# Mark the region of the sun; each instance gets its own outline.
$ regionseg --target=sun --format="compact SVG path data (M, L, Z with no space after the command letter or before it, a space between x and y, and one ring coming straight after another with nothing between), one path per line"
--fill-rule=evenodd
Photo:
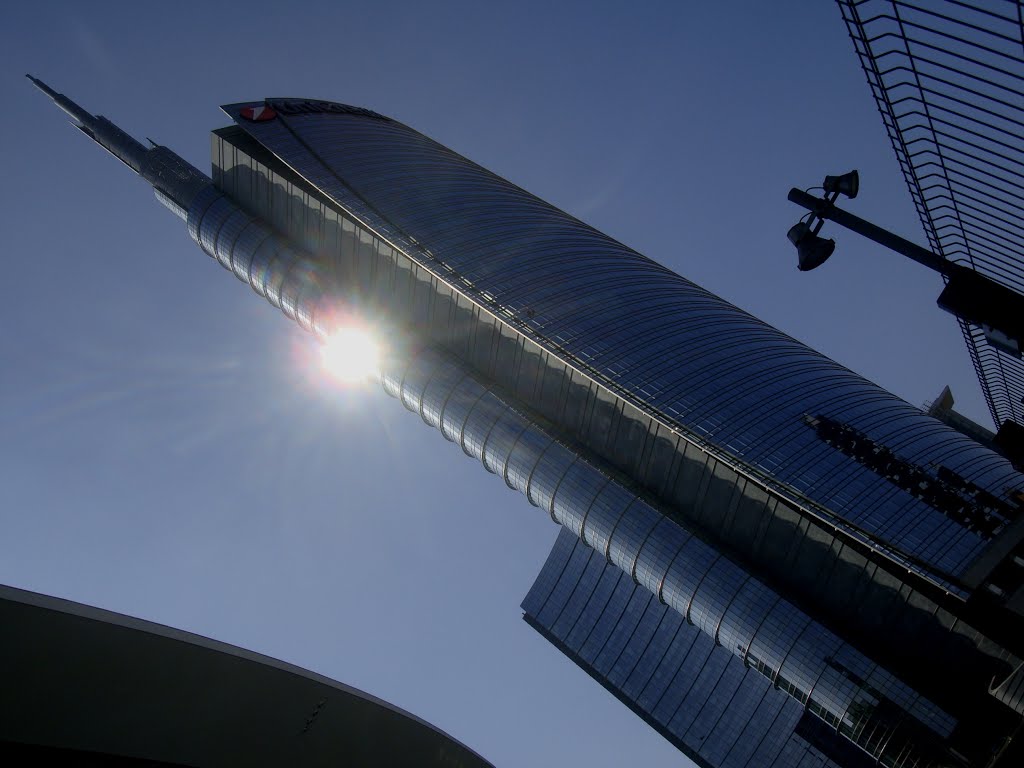
M356 383L363 382L379 373L379 351L377 343L370 334L361 328L346 326L338 329L323 339L321 350L321 361L324 369L332 378L345 383Z

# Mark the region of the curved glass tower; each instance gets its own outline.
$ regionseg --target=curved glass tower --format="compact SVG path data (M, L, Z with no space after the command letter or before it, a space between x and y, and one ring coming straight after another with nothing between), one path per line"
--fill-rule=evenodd
M205 251L310 331L328 334L340 314L355 312L400 339L380 374L387 391L546 512L565 529L524 606L527 620L701 765L985 765L1003 746L1024 711L1019 659L1024 658L1024 478L1006 460L781 332L401 123L361 108L320 101L277 99L224 106L235 125L214 132L212 180L194 170L153 173L146 148L124 150L108 124L40 84L89 134L150 181ZM746 724L762 704L774 713L755 734Z

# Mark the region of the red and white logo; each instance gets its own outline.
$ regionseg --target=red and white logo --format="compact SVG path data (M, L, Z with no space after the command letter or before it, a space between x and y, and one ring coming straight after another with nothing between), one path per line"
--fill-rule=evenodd
M272 108L268 106L251 106L243 108L240 112L240 116L245 119L255 122L260 122L272 120L277 116L277 112Z

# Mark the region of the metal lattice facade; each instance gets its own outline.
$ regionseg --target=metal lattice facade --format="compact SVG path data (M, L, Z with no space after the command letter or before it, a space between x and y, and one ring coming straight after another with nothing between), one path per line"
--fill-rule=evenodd
M1024 295L1024 68L1024 6L1017 0L966 2L959 0L837 0L932 250L945 258L970 267ZM959 322L995 425L1009 420L1024 425L1024 362L989 345L982 328Z

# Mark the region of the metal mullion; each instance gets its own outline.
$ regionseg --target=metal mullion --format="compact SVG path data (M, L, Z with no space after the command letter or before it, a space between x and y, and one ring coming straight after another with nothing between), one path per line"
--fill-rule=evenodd
M986 45L976 42L957 37L951 33L942 31L914 22L900 19L897 11L895 19L901 27L910 27L917 29L960 43L964 43L968 46L1005 59L1016 62L1013 56ZM1018 41L1008 37L994 33L993 35L1016 45ZM916 43L921 42L903 32L902 36L908 41ZM896 5L899 0L890 0ZM908 50L908 55L912 55Z
M1016 39L954 17L932 10L911 4L905 0L890 0L894 6L901 6L929 16L941 19L954 25L961 26L1013 43L1020 42ZM955 0L946 0L946 2L966 8L971 11L977 12L997 18L1003 21L1012 21L1007 18L990 11L966 5ZM937 29L932 31L941 34Z
M1000 192L1004 191L993 182L986 181L984 177L994 180L1000 184L1016 188L1024 192L1024 184L1019 183L995 174L989 169L980 168L971 164L947 155L947 159L951 164L956 163L957 168L951 168L950 173L954 176L972 179L980 184L992 187ZM1008 169L1004 169L1009 173L1024 180L1024 175ZM938 165L933 160L921 164L921 168L931 165ZM975 176L964 171L965 168L983 175ZM945 147L950 150L957 151L952 147Z
M905 138L899 129L894 108L884 87L879 85L882 94L874 93L876 106L886 123L891 143L897 155L906 157L910 151ZM862 63L862 67L869 76L872 72L880 85L882 80L879 74L878 61L872 53L872 39L868 39L866 25L870 24L872 20L865 21L861 20L857 5L848 5L853 21L856 26L870 65L870 69ZM918 210L925 230L934 230L934 225L929 212ZM917 171L911 166L909 173L912 178L907 178L907 171L904 175L912 192L917 185ZM847 22L848 31L851 23Z
M1024 179L1024 174L1012 169L1020 165L1011 161L1008 157L985 147L968 143L964 140L943 131L937 131L934 136L913 139L907 144L915 144L921 141L930 141L934 147L916 151L908 155L908 160L912 160L923 154L932 154L939 156L937 149L941 148L951 153L968 158L987 165L1005 173ZM940 141L940 137L965 144L969 147L994 156L990 158L985 158L967 151L961 147L953 144ZM969 165L962 160L953 157L949 159L961 165ZM1008 165L1000 164L997 160L1008 161ZM976 170L975 166L970 166Z
M1024 127L1024 122L959 98L920 85L918 87L921 93L928 93L955 103L1019 126ZM993 128L1012 136L1017 135L1012 132L966 114L957 112L950 108L931 102L936 108L956 115L974 123ZM982 97L1005 104L1006 103L981 94L975 94ZM1009 108L1021 111L1017 106L1006 104ZM970 93L977 93L970 89L960 88Z
M899 29L904 38L904 47L910 59L915 79L920 91L920 76L917 71L906 37L904 20L900 18L898 11L894 5L894 11ZM932 116L927 104L924 104L925 113L924 116L927 121L929 129L934 133L935 129L934 125L937 118ZM940 150L939 155L940 163L944 174L948 177L944 155ZM959 218L959 211L956 209L957 217ZM932 221L932 227L934 231L934 224ZM971 258L970 251L967 256ZM954 207L956 208L956 203L954 200Z
M930 49L946 56L964 61L984 69L991 70L1012 79L1024 81L1024 76L972 57L946 49L922 40L914 40L915 45ZM896 32L887 32L871 38L865 38L868 44L887 37L901 38ZM894 53L911 58L916 58L916 55L908 52L902 52L894 48L880 54L878 58ZM880 16L870 21L882 18L895 21L895 17L887 16ZM872 58L877 58L871 52Z
M1009 94L1020 95L1012 87L988 80L980 76L962 69L958 69L937 59L933 59L919 54L914 54L915 60L945 71L954 73L968 79L1005 91ZM925 74L926 78L941 82L962 90L972 90L965 86L941 78L934 74ZM903 63L878 72L881 77L895 71L905 71L912 72L911 68ZM994 98L989 95L985 98Z
M575 552L577 547L582 543L577 539L568 555L565 559L560 570L557 578L552 583L550 589L545 597L544 601L537 610L535 615L539 624L539 617L544 610L561 583L563 578ZM581 578L586 568L585 566L580 577ZM578 586L579 580L576 581ZM552 621L552 628L554 624Z
M958 193L958 197L974 202L1005 215L1006 219L990 214L993 218L1005 223L1019 218L1020 214L1024 214L1024 205L1019 205L1015 203L1006 201L1002 198L1009 197L1017 198L1024 202L1024 197L1004 192L1000 190L995 190L995 194L984 191L962 181L947 178L951 188L954 183L957 187L978 193L980 198L963 192ZM986 214L986 208L974 208L972 205L971 209ZM1010 210L996 206L999 203L1004 203ZM934 196L930 199L937 199L941 196ZM950 188L949 193L953 194L954 190Z
M1011 271L1014 265L1013 258L1016 254L1002 246L1000 242L987 237L974 229L974 240L989 244L986 250L974 243L974 247L976 258L984 263L988 262L989 269L987 271L1001 278L1000 282L1020 283L1022 276L1018 273ZM999 274L1005 270L1009 274L1003 275Z
M666 642L664 649L656 662L651 665L651 672L639 687L633 699L638 705L658 670L664 662L665 658L672 650L682 627L687 626L685 621L680 621L670 637ZM673 616L678 618L678 614L670 608L665 607L663 603L657 601L658 608L665 608L651 641L663 632L662 628L667 617ZM650 641L639 659L625 679L623 686L623 690L635 672L639 664L650 649ZM653 707L648 711L653 717Z
M1017 153L1022 152L1019 148L1005 142L995 139L951 121L930 115L928 111L912 110L896 116L901 121L908 117L919 116L924 118L930 122L938 123L945 126L949 126L962 132ZM939 131L930 125L913 125L905 128L901 126L901 130L911 130L918 128L929 130L936 136L940 135L969 144L971 143L955 135L944 131ZM915 100L927 109L933 107L945 112L961 117L966 117L954 111L941 108L923 101ZM1016 134L997 128L992 128L1013 138L1019 138ZM980 145L970 145L975 147L998 155L999 153ZM967 117L968 122L975 123L979 122Z

